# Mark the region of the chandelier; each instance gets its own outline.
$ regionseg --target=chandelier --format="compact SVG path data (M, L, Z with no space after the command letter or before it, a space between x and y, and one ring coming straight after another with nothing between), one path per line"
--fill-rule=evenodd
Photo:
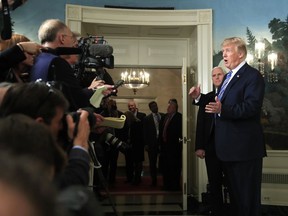
M278 60L278 54L271 50L266 48L270 46L270 45L267 41L268 45L265 45L265 41L263 40L261 41L256 41L255 43L255 47L254 54L252 53L248 53L247 56L246 61L251 65L258 69L259 71L268 83L278 83L280 79L279 72L280 71L275 70L275 66L277 66Z
M139 89L141 89L146 87L149 85L150 79L149 81L150 75L143 69L138 69L130 68L132 69L127 69L127 70L121 73L121 78L124 82L124 86L129 89L132 89L134 93L135 95L137 91Z

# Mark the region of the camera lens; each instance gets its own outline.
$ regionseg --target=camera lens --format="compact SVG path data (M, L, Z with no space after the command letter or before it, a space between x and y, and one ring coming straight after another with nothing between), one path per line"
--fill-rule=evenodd
M105 140L106 144L107 144L111 147L117 149L119 149L120 152L125 153L130 146L126 143L122 141L118 138L113 135L114 134L108 133L107 132L106 138L106 142Z

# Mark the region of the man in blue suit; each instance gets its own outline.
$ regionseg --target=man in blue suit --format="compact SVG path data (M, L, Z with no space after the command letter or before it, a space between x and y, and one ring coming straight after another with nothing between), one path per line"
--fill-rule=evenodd
M211 102L205 107L206 113L215 113L215 149L218 158L222 161L228 183L228 188L230 196L231 210L231 215L236 216L261 216L261 188L262 166L263 159L266 155L266 152L262 127L260 121L261 111L264 95L264 80L259 71L245 63L247 52L246 43L240 38L236 37L224 39L222 44L222 48L224 64L230 71L224 78L218 94L215 98L215 102ZM200 93L200 87L190 88L189 95L197 97Z

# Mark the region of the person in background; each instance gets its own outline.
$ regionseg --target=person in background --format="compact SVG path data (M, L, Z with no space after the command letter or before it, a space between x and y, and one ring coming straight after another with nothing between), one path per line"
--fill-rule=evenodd
M26 58L21 62L12 66L11 68L4 72L3 70L0 74L0 77L1 75L0 81L13 82L28 82L29 80L29 76L30 70L34 63L34 59L35 57L32 53L24 52L24 54ZM26 36L18 34L13 34L11 38L11 39L3 41L0 42L0 52L4 52L3 51L16 45L21 42L28 42L30 41Z
M215 100L215 95L218 89L222 82L223 78L225 74L221 67L215 67L212 71L212 80L214 88L213 90L205 95L207 98L207 103L200 106L198 111L197 118L196 134L195 145L195 150L196 156L202 159L205 159L206 168L207 172L209 187L208 187L211 198L209 201L209 208L211 205L211 214L216 216L220 216L224 214L223 197L223 177L224 173L221 161L218 159L215 150L215 132L214 115L209 113L205 113L205 105L210 102ZM198 105L194 99L193 103Z
M142 121L146 115L145 113L139 112L137 106L136 107L136 102L134 100L130 100L128 103L128 110L132 112L140 121Z
M266 155L263 131L260 120L265 88L264 79L258 70L248 65L245 60L247 55L247 49L245 41L238 37L225 38L222 44L223 59L225 67L230 70L226 75L214 102L208 103L205 108L206 112L215 114L215 148L217 156L221 161L225 171L231 207L231 216L261 216L261 186L263 159ZM200 95L200 88L196 87L189 92L196 98Z
M134 185L138 185L141 183L142 179L142 175L144 156L144 149L142 137L142 124L141 120L136 117L133 112L129 111L127 111L123 114L125 114L126 118L125 126L127 131L127 139L125 140L127 144L131 147L126 150L125 154L126 166L126 170L127 182L131 183Z
M129 100L127 106L128 104L128 111L131 111L126 113L127 114L130 121L128 128L128 133L127 144L131 145L131 149L128 149L128 150L125 155L126 168L126 172L127 182L130 183L137 185L141 183L141 176L143 169L144 153L143 132L143 119L145 118L146 114L138 111L138 109L134 100ZM131 117L129 117L131 113L134 115L135 119ZM135 132L131 133L131 130Z
M157 165L159 150L159 127L160 121L164 115L163 113L159 113L158 110L158 106L156 102L152 100L149 104L149 108L151 112L151 113L144 118L143 123L143 134L144 144L145 148L148 153L149 161L149 167L151 179L151 186L157 186Z
M103 170L104 175L110 184L113 185L115 182L116 178L117 164L119 153L119 149L109 143L109 139L107 137L112 135L121 140L124 140L125 138L123 133L123 129L109 128L108 127L105 134L105 142L103 143L104 147L102 148L106 149L105 152L104 160L102 165L103 169L105 166L106 170L105 171ZM102 115L106 117L113 117L118 118L122 115L124 114L124 113L118 110L117 107L116 101L112 99L108 98L104 100L106 100L106 104L101 114Z
M159 165L163 178L163 190L172 191L180 190L180 183L182 163L182 142L180 141L182 138L182 114L178 112L178 104L176 99L170 99L168 102L167 112L162 119L160 123L159 135L160 145Z

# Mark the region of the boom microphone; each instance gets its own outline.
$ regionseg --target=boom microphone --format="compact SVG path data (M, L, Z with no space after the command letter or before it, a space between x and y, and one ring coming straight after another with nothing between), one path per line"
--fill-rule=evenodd
M56 55L66 55L81 54L82 52L83 51L79 48L71 47L72 48L68 47L58 47L56 48L55 49Z
M54 49L42 49L42 52L46 52L51 53L55 55L68 55L81 54L82 52L83 51L79 48L71 47L58 47Z
M2 0L2 5L3 21L3 26L1 32L1 37L4 41L5 40L11 39L12 35L12 26L9 7L7 0Z
M91 44L89 48L89 52L91 56L96 56L94 57L100 56L98 57L106 58L111 56L113 52L113 47L109 45L105 44Z

